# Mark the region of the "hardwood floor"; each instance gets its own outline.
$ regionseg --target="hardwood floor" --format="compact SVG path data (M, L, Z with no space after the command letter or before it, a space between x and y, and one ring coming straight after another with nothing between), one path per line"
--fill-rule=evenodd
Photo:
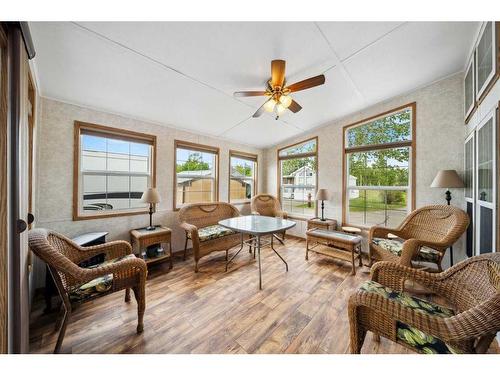
M289 272L285 272L285 266L269 248L262 249L263 291L258 290L258 265L246 248L239 254L227 273L224 272L224 252L214 254L200 261L200 273L194 274L192 257L185 262L175 258L173 271L168 272L168 264L158 266L150 270L146 292L147 298L144 333L140 335L135 334L137 318L135 299L130 303L124 303L124 293L116 293L82 305L74 311L62 348L62 353L330 353L349 353L349 327L347 313L347 298L369 275L367 268L358 269L356 276L350 276L350 264L311 253L308 261L304 261L305 241L290 237L284 246L276 246L289 265ZM43 315L43 306L39 300L32 314L30 349L32 353L51 353L58 335L54 330L55 314ZM380 343L374 342L369 332L362 353L408 353L407 349L382 338Z

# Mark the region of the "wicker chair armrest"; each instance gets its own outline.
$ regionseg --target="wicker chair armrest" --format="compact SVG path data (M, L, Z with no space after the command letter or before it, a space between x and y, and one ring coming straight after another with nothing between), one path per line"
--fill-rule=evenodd
M126 241L118 240L94 246L84 247L79 246L78 249L82 253L82 257L85 257L80 261L84 261L89 259L96 255L105 253L106 260L113 259L128 255L132 253L132 248L130 244Z
M397 229L385 228L387 227L385 227L374 226L370 228L369 235L369 244L373 238L387 238L388 234L391 233L399 237L402 233Z
M185 233L189 233L192 241L194 243L195 241L199 241L198 228L194 225L190 224L186 222L184 222L180 224L180 227L184 229L187 232Z
M410 280L416 282L429 289L438 293L441 291L442 280L444 279L444 274L431 273L398 263L387 261L382 261L374 264L371 269L371 279L376 282L397 291L402 291L404 286L404 280Z
M125 275L125 278L128 273L131 276L138 274L140 275L141 281L145 282L147 275L147 266L144 260L137 258L127 258L110 264L99 267L93 268L81 268L80 271L79 279L83 280L83 282L87 282L96 278L110 274L117 275L123 278Z
M287 219L288 217L288 213L285 211L280 210L282 211L276 211L276 216L281 218L283 219Z
M433 248L439 247L438 243L421 240L413 239L409 239L404 241L402 250L400 263L407 266L411 266L411 261L417 256L419 252L421 247L425 246Z

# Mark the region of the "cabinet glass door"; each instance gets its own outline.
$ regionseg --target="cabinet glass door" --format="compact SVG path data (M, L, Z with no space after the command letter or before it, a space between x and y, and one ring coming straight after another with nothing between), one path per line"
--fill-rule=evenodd
M467 229L466 236L466 253L468 257L474 256L475 250L474 242L475 234L474 230L475 218L475 196L474 192L475 180L475 154L474 150L475 142L475 132L471 132L473 133L466 139L465 146L464 182L465 186L464 193L466 204L466 211L469 217L470 223Z
M476 239L475 243L476 249L476 254L488 253L494 251L495 237L495 228L496 174L495 147L496 143L495 120L494 112L487 117L485 122L479 126L476 135L476 159L477 163L476 174L476 210L475 214L476 226Z
M495 63L495 48L496 44L495 37L495 26L493 22L487 22L481 33L476 49L476 98L478 98L482 95L495 73L496 68Z
M465 118L467 119L470 114L474 108L475 102L475 97L474 76L474 53L468 65L464 79L464 98Z

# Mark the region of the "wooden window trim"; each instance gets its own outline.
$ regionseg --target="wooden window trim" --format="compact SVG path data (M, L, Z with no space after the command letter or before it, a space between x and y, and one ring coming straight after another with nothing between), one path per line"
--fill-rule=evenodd
M80 134L85 133L94 133L97 135L116 136L113 138L130 141L139 141L150 144L153 148L151 164L151 187L156 187L157 148L156 136L118 128L114 128L102 125L78 121L74 121L74 145L73 176L73 221L125 216L144 214L150 212L146 209L137 209L125 210L118 212L113 212L98 214L86 215L79 213L79 190L80 160Z
M216 155L215 172L215 182L214 186L215 190L215 202L219 200L219 176L220 150L218 147L195 143L186 141L178 140L174 140L174 152L173 175L173 210L176 211L180 210L180 207L177 207L176 199L177 195L177 175L176 171L177 159L177 148L181 148L194 151L207 152L211 153Z
M258 163L258 154L249 153L235 150L229 150L229 158L228 181L228 202L231 203L231 158L236 157L247 160L255 162L255 171L253 180L254 186L254 191L251 195L257 195L258 193ZM249 204L251 200L249 199L240 202L236 202L233 204Z
M347 202L346 157L349 153L392 148L403 147L410 147L410 151L411 158L410 162L411 168L411 175L410 187L411 191L410 206L410 212L414 210L416 206L416 131L416 102L412 102L375 115L347 125L343 127L342 138L342 219L342 226L351 226L366 229L370 227L348 223L346 219L347 215ZM380 144L346 148L346 133L348 129L355 127L406 109L410 108L412 112L411 121L411 131L412 137L411 141L395 142L384 144Z
M280 162L284 160L296 158L311 157L316 157L316 193L319 185L319 173L318 175L319 167L319 136L314 136L298 142L277 149L277 197L283 207L281 200L281 167ZM311 152L299 154L283 156L280 156L280 151L289 148L308 142L314 140L316 141L316 152ZM309 217L295 216L289 214L289 218L301 221L308 221ZM318 206L319 205L315 204L315 211L314 216L318 217Z

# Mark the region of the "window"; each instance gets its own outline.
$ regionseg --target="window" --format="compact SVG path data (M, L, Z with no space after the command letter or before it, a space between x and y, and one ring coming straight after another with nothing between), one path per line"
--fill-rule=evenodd
M414 190L412 186L415 171L413 162L415 155L415 103L388 112L362 121L344 128L344 157L343 222L347 224L368 227L375 225L380 225L390 227L397 227L414 206Z
M291 217L300 218L307 218L316 216L317 209L316 208L315 196L317 187L317 154L318 138L316 137L300 143L278 150L278 168L280 177L279 184L279 197L282 205L282 209L288 212Z
M183 205L191 203L195 203L214 202L218 200L218 168L219 148L175 140L175 154L174 209L178 209Z
M149 135L75 121L75 151L74 216L74 220L129 214L144 213L147 205L140 200L143 193L148 187L155 186L155 165L156 137Z
M229 202L234 203L241 203L248 202L257 192L257 155L230 150L230 162L229 169L230 167L229 180Z

